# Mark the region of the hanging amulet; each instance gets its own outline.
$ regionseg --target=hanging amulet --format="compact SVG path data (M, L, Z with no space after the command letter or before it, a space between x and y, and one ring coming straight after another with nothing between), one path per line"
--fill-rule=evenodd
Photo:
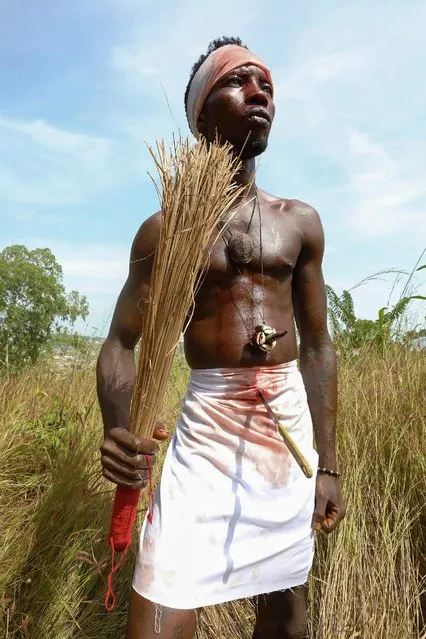
M275 346L277 340L287 334L288 330L278 332L273 328L269 326L265 325L259 325L255 327L255 331L251 341L252 345L260 350L264 352L268 352L272 350Z
M230 233L227 245L227 251L229 259L235 263L248 264L252 259L254 251L254 242L249 234L236 230Z

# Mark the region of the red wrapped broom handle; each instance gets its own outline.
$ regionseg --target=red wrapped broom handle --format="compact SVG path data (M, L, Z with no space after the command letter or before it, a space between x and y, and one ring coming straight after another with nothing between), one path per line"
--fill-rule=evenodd
M136 517L138 504L141 491L124 487L118 486L117 485L112 513L108 538L108 542L112 550L112 563L110 572L107 579L107 591L105 599L105 609L110 612L114 609L116 599L112 583L114 574L121 566L124 561L127 551L132 542L132 532ZM149 476L149 502L148 521L152 523L152 503L153 499L152 484L152 474L149 456L146 454ZM122 552L119 562L115 563L115 552Z
M117 486L115 496L109 531L108 542L113 551L118 551L123 552L132 544L132 530L136 518L137 508L141 491L119 486Z

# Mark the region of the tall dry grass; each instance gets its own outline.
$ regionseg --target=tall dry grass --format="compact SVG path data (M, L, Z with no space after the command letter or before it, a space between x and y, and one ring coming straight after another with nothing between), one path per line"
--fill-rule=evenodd
M426 359L424 354L395 349L383 357L366 352L341 361L339 374L340 400L338 449L344 476L344 493L349 513L338 535L318 539L318 555L311 585L312 614L311 619L311 636L316 639L371 638L417 638L421 635L420 601L424 583L421 573L421 555L425 548L425 481L426 475L425 436L426 413L425 409Z
M123 635L134 552L127 559L116 585L118 601L115 611L107 615L102 608L110 557L106 539L112 500L112 487L100 477L98 454L102 427L95 398L94 372L90 366L74 371L53 371L40 367L17 379L0 380L0 588L2 611L0 637L7 639L120 639ZM318 552L310 584L310 639L418 639L426 635L421 629L420 598L423 589L421 555L425 548L424 512L425 444L424 392L426 377L426 355L397 349L382 357L365 352L340 360L340 384L339 451L348 515L338 534L317 539ZM238 602L202 611L199 639L250 639L254 612L250 602ZM163 419L172 430L188 375L182 359L178 359L173 369Z

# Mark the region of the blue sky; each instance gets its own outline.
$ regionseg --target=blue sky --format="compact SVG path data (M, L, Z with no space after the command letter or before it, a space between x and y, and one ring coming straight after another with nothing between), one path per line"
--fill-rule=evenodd
M326 280L339 292L375 272L388 268L411 269L426 244L426 37L426 3L419 1L359 1L351 3L307 0L294 3L277 0L216 0L212 3L135 0L36 0L0 0L0 248L12 243L50 247L62 265L66 285L88 295L91 311L86 331L105 333L116 297L126 276L130 243L141 222L159 207L155 191L146 174L152 167L145 145L179 130L188 135L182 97L191 66L212 39L220 35L238 35L269 64L275 81L277 113L267 151L260 160L258 186L279 196L300 198L318 208L325 228L327 244L324 268ZM387 277L354 290L358 314L374 318L377 309L387 304L394 277Z

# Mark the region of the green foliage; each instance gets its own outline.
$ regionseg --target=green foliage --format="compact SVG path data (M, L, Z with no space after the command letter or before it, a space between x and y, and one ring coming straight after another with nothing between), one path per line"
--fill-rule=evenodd
M391 308L384 307L380 309L376 320L360 319L355 316L353 299L349 291L344 290L340 298L331 287L327 285L326 289L328 301L328 312L333 338L346 354L354 349L358 349L365 345L370 345L382 351L398 337L398 325L411 301L416 299L425 301L426 297L419 295L404 296Z
M16 430L27 436L30 431L36 432L41 442L45 445L47 451L51 454L55 453L62 448L65 450L68 446L70 440L77 428L77 411L73 410L64 402L62 397L56 395L52 400L48 410L40 415L32 421L23 421Z
M11 245L0 252L0 369L14 371L22 369L25 365L36 362L51 337L65 321L72 325L78 317L86 318L88 314L88 301L75 290L67 295L62 282L63 277L62 270L49 248L31 250L22 245Z

